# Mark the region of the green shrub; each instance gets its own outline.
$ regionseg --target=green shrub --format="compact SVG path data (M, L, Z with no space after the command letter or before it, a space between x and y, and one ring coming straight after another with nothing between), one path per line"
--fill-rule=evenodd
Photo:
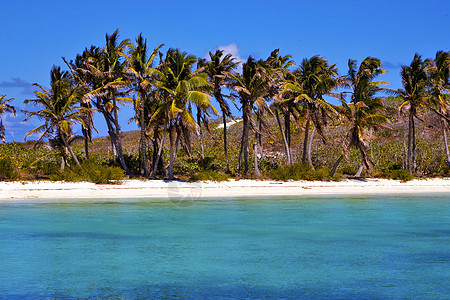
M266 171L277 169L279 166L279 162L274 159L269 157L265 157L265 158L260 160L258 163L261 170L268 170Z
M352 175L356 174L357 170L354 166L348 163L344 163L341 169L342 173L346 175Z
M314 170L307 164L295 164L287 166L282 166L274 170L270 171L270 177L275 180L280 180L284 181L291 180L310 180L308 181L317 180L325 180L329 179L328 174L329 176L329 169L322 167Z
M216 163L214 157L206 157L202 159L199 159L198 162L198 167L204 170L213 170L215 171L219 169L220 167L220 165Z
M13 163L11 159L7 157L3 158L0 158L0 180L10 179L14 180L19 178L19 173L17 168Z
M204 158L197 159L195 158L190 158L184 159L180 157L179 162L175 167L175 173L180 174L184 174L188 176L193 176L199 173L208 172L213 171L217 173L221 170L225 170L225 167L221 165L219 160L216 158L211 156L207 156ZM215 179L210 179L211 181ZM210 180L206 179L204 180Z
M392 170L389 174L389 178L391 179L404 181L408 181L414 179L414 176L410 174L408 170L400 169L394 169L396 170Z
M198 173L191 175L188 181L190 182L201 181L225 181L229 179L231 175L212 170L205 170Z
M192 174L200 170L199 163L197 159L193 158L188 158L186 159L180 159L180 163L175 166L175 172L179 174L184 174L188 173Z
M37 174L44 175L49 175L57 173L60 169L60 164L54 161L40 161L38 162L32 166L27 168L30 172Z
M97 162L93 161L85 161L81 163L81 166L76 166L76 165L58 172L50 176L50 180L62 180L76 182L82 181L86 181L93 182L98 184L103 183L112 183L119 180L124 179L125 175L124 171L118 167L103 165Z
M126 164L129 169L130 169L132 173L137 174L141 173L140 172L140 160L138 155L134 156L130 154L124 154L123 156ZM109 166L116 167L120 167L121 165L119 158L117 157L115 160L111 159L108 160L106 164Z

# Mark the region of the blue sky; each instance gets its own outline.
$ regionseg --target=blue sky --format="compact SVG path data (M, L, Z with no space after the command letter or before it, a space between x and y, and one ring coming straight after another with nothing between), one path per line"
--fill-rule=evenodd
M207 53L222 46L244 61L250 55L258 59L267 57L273 49L279 48L282 55L290 54L298 64L305 57L316 55L325 56L332 63L336 63L341 75L347 73L347 62L349 58L361 60L368 56L381 58L388 72L382 79L391 83L391 88L401 88L400 66L409 64L416 52L426 57L433 57L437 50L450 50L450 0L353 1L337 0L323 1L269 1L263 0L219 1L205 0L183 1L170 0L160 1L125 1L105 0L51 1L4 0L1 4L2 16L0 58L0 95L6 94L15 99L13 103L19 110L24 108L23 100L33 98L31 83L36 82L48 87L50 69L54 65L64 66L61 56L71 59L91 45L104 46L105 35L119 28L121 37L133 40L142 32L152 48L162 43L166 45L162 51L174 46L199 57L205 57ZM19 113L17 118L7 115L2 116L7 132L7 141L22 141L26 132L39 125L38 119L23 123L24 116ZM121 118L124 130L136 129L135 125L127 123L132 113L130 108L123 108ZM104 121L99 114L94 121L101 135L106 135Z

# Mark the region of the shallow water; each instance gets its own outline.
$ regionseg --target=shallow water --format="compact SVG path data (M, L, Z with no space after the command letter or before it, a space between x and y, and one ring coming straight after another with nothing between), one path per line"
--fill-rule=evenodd
M196 201L190 205L168 202L157 203L130 199L85 203L42 203L28 204L0 203L0 298L122 298L126 299L143 298L272 298L359 299L450 298L450 196L446 194L413 196L289 197L278 198Z

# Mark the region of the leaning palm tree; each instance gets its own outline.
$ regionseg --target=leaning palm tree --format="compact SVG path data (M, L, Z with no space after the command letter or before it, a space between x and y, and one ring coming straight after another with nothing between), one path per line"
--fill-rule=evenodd
M7 103L12 102L13 98L7 99L6 100L6 95L1 95L0 98L0 140L4 143L6 142L5 137L6 130L2 120L1 115L7 112L11 113L15 116L16 116L16 112L15 107Z
M239 159L239 166L241 166L241 154L243 154L244 160L244 173L248 173L248 150L250 129L256 131L256 126L252 118L252 112L256 104L261 104L265 101L267 94L269 81L268 83L265 69L254 58L249 57L243 65L242 75L235 73L236 74L227 73L230 79L228 86L236 92L240 100L241 104L243 120L243 129L241 143L241 149ZM258 171L255 167L255 175L257 176ZM255 157L258 154L254 153Z
M78 105L81 95L72 78L68 71L61 71L60 67L54 66L51 71L51 76L50 89L46 89L37 83L33 84L42 90L35 92L36 98L32 99L28 99L23 102L26 104L33 104L41 108L36 111L30 111L26 110L22 111L27 115L25 122L32 117L36 117L44 121L44 124L37 127L30 131L25 135L25 139L32 134L41 133L38 140L45 138L59 139L62 143L61 154L64 160L62 166L67 165L66 153L67 151L78 166L80 164L69 143L73 135L72 126L77 123L82 125L84 123L81 117L82 113L85 109Z
M227 80L226 73L233 73L239 63L235 61L231 54L224 55L223 50L216 50L215 54L209 51L210 61L203 60L199 59L199 67L204 67L204 71L208 76L210 82L213 86L213 95L219 104L222 113L223 125L224 153L226 161L226 172L230 173L227 145L227 135L226 118L231 116L230 108L225 98L227 97L222 94L222 87L226 85Z
M153 82L158 92L157 98L162 100L159 106L153 114L150 123L154 126L164 125L163 141L167 131L169 135L169 155L168 176L170 180L174 179L174 172L173 168L179 142L184 140L185 146L187 147L188 132L193 131L197 132L197 125L194 120L189 109L190 103L193 103L199 109L207 107L211 108L210 97L207 91L210 87L207 77L204 73L197 73L192 71L192 67L198 61L195 57L177 49L169 49L165 57L158 68L158 79ZM161 120L163 124L154 123Z
M140 129L140 141L139 141L141 173L142 176L148 177L147 156L146 154L148 141L146 130L149 116L154 112L147 110L153 106L150 102L154 99L150 96L152 93L152 82L155 78L156 71L153 66L153 61L159 50L163 45L156 47L149 57L147 51L147 40L142 37L141 33L136 40L135 44L130 44L128 56L122 53L122 55L127 59L127 70L130 74L131 81L134 89L137 93L134 99L127 98L133 102L135 113L135 119Z
M269 83L267 89L266 100L269 101L274 100L271 111L272 115L275 110L275 114L285 148L287 163L288 165L292 163L291 148L291 143L290 122L292 111L292 101L281 99L278 96L283 84L291 74L288 69L290 67L294 65L290 55L283 56L279 55L279 49L275 49L265 61L259 61L262 65L267 73L266 79ZM279 116L279 111L281 111L284 117L284 130ZM262 118L259 118L258 129L261 131ZM261 150L261 133L258 132L259 144Z
M119 108L118 104L122 103L123 89L129 85L129 81L125 79L125 63L121 56L129 42L127 40L119 41L119 33L117 29L112 35L106 34L106 46L102 49L91 47L91 52L87 48L82 56L81 66L70 64L72 71L76 76L77 84L88 90L84 99L88 99L99 113L100 112L104 117L108 128L108 133L111 140L113 155L114 160L117 157L122 167L129 176L131 172L126 163L123 152L121 137L121 128L118 113Z
M355 177L359 177L364 167L369 171L373 163L370 159L367 152L368 142L367 131L381 126L389 120L378 112L383 106L378 94L386 90L380 86L389 84L383 81L376 81L375 78L387 72L382 67L381 61L377 58L367 57L361 64L358 70L355 60L349 60L348 64L349 68L347 79L347 85L351 88L349 105L342 96L342 106L339 113L346 118L350 125L349 131L343 142L343 153L338 159L334 165L330 173L331 178L334 174L339 164L346 155L350 148L354 147L359 151L361 158L361 166Z
M422 60L422 57L416 53L413 60L409 66L402 66L401 74L403 89L398 89L398 94L404 101L400 107L401 111L405 109L408 111L408 139L407 162L407 168L410 173L416 173L416 168L415 154L416 152L416 141L415 118L418 118L418 110L426 104L429 98L427 87L428 75L427 73L431 66L431 60L429 59Z
M431 88L431 108L441 117L443 132L444 148L447 159L447 164L450 168L450 154L448 146L447 133L450 116L450 105L448 92L450 91L450 52L442 51L438 51L434 60L429 79L429 83Z

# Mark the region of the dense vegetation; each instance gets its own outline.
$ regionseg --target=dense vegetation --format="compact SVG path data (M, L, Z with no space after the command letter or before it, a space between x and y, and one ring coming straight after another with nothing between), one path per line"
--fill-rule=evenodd
M228 178L270 178L280 180L337 180L345 176L375 176L406 180L419 176L449 176L450 157L447 140L449 94L450 52L438 51L434 59L424 59L416 53L410 66L401 66L403 89L395 91L384 87L387 83L376 79L385 72L379 59L368 57L359 64L349 59L347 74L340 77L336 66L323 57L304 58L296 68L291 56L282 56L275 49L266 60L249 57L242 65L242 72L237 72L238 62L231 55L219 50L209 54L209 59L199 59L180 50L170 48L163 54L161 45L149 51L146 40L140 35L133 43L128 40L119 40L118 31L107 36L105 48L90 46L73 60L63 59L69 70L52 67L49 90L38 84L39 90L34 99L25 100L27 119L37 117L43 123L26 135L40 133L38 143L12 143L0 145L0 179L49 178L55 180L88 180L100 183L108 182L129 176L149 178L187 178L191 180L222 180ZM137 132L121 132L119 108L124 104L132 105L135 112L133 119L141 129ZM102 114L108 127L107 137L92 139L94 113ZM15 111L5 96L0 96L0 114ZM237 106L243 115L232 127L228 122L235 120L229 108L232 104ZM81 124L83 136L74 136L73 127ZM334 105L327 101L331 96L340 100L341 105ZM212 95L218 101L219 111L210 104ZM4 137L5 129L0 118L0 137Z

